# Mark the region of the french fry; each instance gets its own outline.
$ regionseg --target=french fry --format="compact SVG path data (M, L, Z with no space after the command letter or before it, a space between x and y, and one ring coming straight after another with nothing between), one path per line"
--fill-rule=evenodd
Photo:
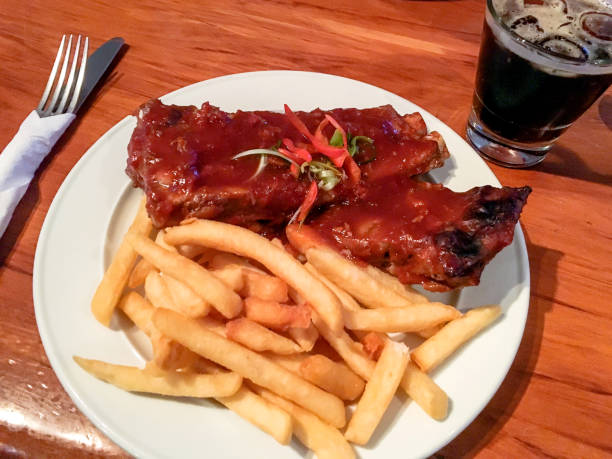
M413 360L423 371L428 372L435 368L467 341L496 320L501 314L501 308L497 305L489 305L470 310L461 317L446 324L440 331L417 347L411 354Z
M165 284L170 297L171 298L176 310L188 317L201 317L207 315L210 310L210 305L185 284L169 275L166 275L161 278Z
M410 361L400 384L409 397L413 399L428 415L437 420L443 420L448 414L448 395L427 375ZM367 381L370 377L374 368L374 362L367 357L362 351L367 351L366 346L360 349L355 349L357 343L352 342L348 336L343 339L336 339L332 336L328 336L330 343L356 373ZM353 311L361 310L360 306L348 293L336 286L318 272L315 267L306 262L306 268L328 285L341 301L343 306L346 310ZM376 341L384 341L388 339L385 335L375 332L365 332L355 330L354 333L361 339L370 334L376 336Z
M331 249L324 247L310 247L304 253L309 262L323 275L337 285L341 285L345 289L363 305L369 308L380 308L405 307L413 305L413 301L398 293L371 276L365 269L353 263Z
M143 369L143 371L144 371L154 376L164 376L167 372L168 371L160 367L153 361L148 361Z
M137 259L137 254L127 240L129 235L148 236L152 230L152 223L148 217L145 205L146 200L143 198L135 218L105 273L102 280L98 286L91 302L91 309L94 316L102 325L109 326L114 309L117 304L126 285L131 271Z
M322 390L261 355L256 353L209 330L195 320L186 318L170 310L162 309L157 309L153 316L153 322L160 332L182 344L196 353L217 363L270 390L293 401L307 409L320 414L323 419L337 427L341 427L346 423L344 405L340 399Z
M235 412L240 416L273 437L281 444L287 445L291 438L293 427L293 423L290 415L278 406L267 401L243 386L233 395L226 397L217 397L217 400L228 408Z
M155 308L166 308L176 310L177 309L165 283L162 278L161 274L155 270L150 271L145 280L144 291L147 299Z
M193 259L197 257L201 257L210 250L208 248L196 245L184 244L185 245L180 245L176 247L177 251L182 255L188 258Z
M319 334L316 328L312 323L306 328L301 328L293 327L288 329L288 333L294 341L296 341L304 352L308 352L312 350L319 336Z
M191 366L190 370L197 373L201 373L216 374L221 372L228 371L222 367L214 362L207 359L198 355L198 358Z
M367 310L363 309L356 311L345 311L344 315L347 328L352 329L373 331L389 333L392 332L412 332L432 327L443 322L447 322L462 315L458 310L451 306L433 302L418 305L414 305L406 307L386 308L380 308Z
M324 276L311 264L307 262L304 267L326 285L339 299L344 309L348 311L361 311L362 309L355 299L346 292ZM366 336L376 335L376 338L368 338L370 346L370 348L363 348L370 358L377 352L377 349L373 349L372 345L381 343L384 345L385 336L380 333L370 332L358 330L353 330L353 332L359 340L363 343ZM382 351L382 346L379 350ZM376 344L374 340L378 341Z
M442 323L435 326L422 330L416 332L417 335L425 339L427 339L431 337L441 330L445 324L446 323Z
M347 292L339 287L322 274L309 262L308 262L303 265L310 273L322 282L337 296L341 303L343 307L347 310L353 311L357 311L362 309L361 307L354 298L350 296Z
M179 253L176 247L173 246L165 242L164 238L165 234L165 229L160 229L162 230L159 230L155 238L155 243L161 247L165 249L174 253Z
M126 239L142 257L146 259L161 271L175 278L180 279L196 293L227 318L232 318L239 314L242 308L242 300L237 294L203 267L179 254L164 249L148 239L128 233Z
M194 363L198 360L199 356L177 342L165 336L159 334L151 338L153 349L153 362L160 368L164 370L183 370L190 369Z
M229 287L235 292L239 292L243 289L244 285L244 280L243 269L236 265L228 265L223 267L210 270L210 273L216 277Z
M429 301L426 297L420 294L410 286L402 284L397 278L371 265L367 265L363 270L368 275L389 289L402 296L410 302L416 304L421 303L425 303ZM339 298L346 309L355 310L359 308L358 303L347 293L323 275L309 261L304 265L310 272L324 282ZM388 302L386 307L405 306L405 303L396 303Z
M257 323L245 318L237 318L226 323L226 329L227 337L232 340L242 344L252 350L261 352L268 351L278 354L293 354L302 352L301 347L291 340L268 329Z
M242 257L235 255L231 253L215 251L215 249L207 249L216 252L210 260L210 268L215 269L221 269L230 266L234 267L235 266L240 267L241 269L254 271L262 273L265 272L256 267L252 264L246 259Z
M440 421L446 418L448 411L448 396L427 374L422 371L412 362L409 362L401 382L401 386L408 395L430 416L434 419Z
M164 336L157 330L152 321L152 316L156 308L136 292L128 292L121 300L118 306L138 328L144 332L150 339L153 349L153 362L159 367L165 370L185 369L190 367L199 357L198 355L176 342Z
M339 299L344 309L348 311L361 311L362 309L358 302L345 291L332 282L318 271L311 263L307 262L304 266L312 274L324 283ZM356 330L352 331L362 342L366 335L375 332L371 332ZM378 332L377 335L380 341L384 341L384 336Z
M244 286L240 293L244 297L256 297L265 300L275 301L281 303L288 302L288 286L284 281L276 277L264 273L260 273L253 270L246 269L243 271L244 281Z
M371 265L367 265L365 268L366 273L388 288L415 304L421 304L429 301L425 296L417 292L415 289L408 285L403 284L395 277Z
M279 238L276 237L271 240L271 243L284 250L285 250L285 247L283 243Z
M307 305L286 305L271 301L264 300L254 297L244 299L244 307L246 317L263 325L279 330L284 330L290 327L299 328L306 328L310 326L311 310Z
M313 314L313 322L321 334L324 338L354 372L363 379L368 380L374 370L375 362L369 359L364 353L361 345L352 340L350 336L345 332L338 335L331 331L325 322L320 319L317 314Z
M214 249L206 247L201 247L206 250L199 256L195 258L198 264L210 266L211 268L210 264L214 257L220 253L220 252ZM178 245L180 254L180 247L184 246L186 245Z
M294 373L303 377L314 384L344 400L353 400L360 395L364 387L364 381L351 370L343 363L335 362L321 354L316 354L310 355L302 353L298 354L286 355L266 354L270 359Z
M306 270L302 265L283 249L279 248L263 237L246 229L223 223L205 220L193 220L184 225L168 229L165 238L167 242L173 245L188 243L199 244L226 251L253 259L257 261L300 293L307 301L321 316L335 333L340 333L343 328L343 322L340 302L328 288Z
M160 231L155 243L139 234L126 234L123 243L133 247L136 260L124 286L137 287L145 283L145 291L153 305L133 291L125 295L118 306L152 339L154 357L145 370L80 359L105 379L125 389L164 394L163 390L175 390L179 396L187 390L181 384L189 377L239 377L239 382L232 395L212 396L283 444L289 443L292 431L320 457L353 457L354 453L346 440L364 445L370 439L399 385L432 419L443 420L448 413L448 397L427 374L466 341L498 317L499 307L485 307L470 311L464 318L455 308L428 300L390 275L371 266L362 267L349 262L332 250L316 244L299 247L309 261L301 266L278 240L271 242L245 229L220 223L192 219L181 226ZM404 346L389 339L385 333L412 332L429 338L413 352L413 364ZM336 362L320 354L309 355L320 334L345 362ZM346 423L342 400L355 400L361 394L361 399L343 437L337 429ZM231 321L224 323L206 315L212 305ZM253 381L253 388L241 386L242 377ZM201 257L202 266L188 259ZM284 337L266 327L286 332ZM244 306L244 318L235 318ZM342 324L352 330L350 335L344 331ZM286 304L290 297L296 304Z
M363 392L365 384L364 381L342 363L335 362L320 354L316 354L308 357L301 364L299 370L300 374L307 380L344 400L354 400Z
M265 400L247 388L243 385L235 394L224 397L214 397L217 401L236 413L241 417L270 435L274 438L281 444L288 444L291 438L292 432L292 420L289 414L277 406ZM219 374L228 372L213 362L204 358L200 357L193 365L193 369L203 373ZM148 363L146 369L147 371L151 371L157 374L165 372L154 364Z
M368 332L359 337L360 341L363 346L364 351L370 358L377 361L385 345L386 341L385 337L379 333L375 332Z
M128 317L132 322L150 338L152 338L157 333L159 333L152 322L152 316L155 309L153 305L152 305L140 295L132 290L122 297L118 306Z
M388 340L370 379L367 383L365 389L345 432L345 439L360 445L365 445L369 440L381 420L401 381L410 358L408 349L405 345Z
M448 398L446 394L433 380L414 365L410 363L401 382L401 386L409 396L429 415L435 419L440 420L446 417L448 406ZM366 381L370 379L375 367L375 362L366 355L359 343L354 342L346 333L339 336L332 333L326 328L324 323L313 315L313 321L322 335L355 373Z
M269 353L265 353L264 355L271 360L287 369L288 370L300 376L300 369L302 362L309 356L305 353L284 355Z
M282 444L288 444L291 438L292 432L292 420L289 414L277 406L268 402L243 385L235 394L227 397L216 397L216 400L237 414L263 431L269 434ZM226 371L215 363L207 359L201 357L193 367L206 373L218 374Z
M448 407L448 398L445 392L429 377L418 369L411 361L401 382L403 390L429 415L435 419L440 420L446 418ZM378 332L368 332L356 330L354 332L362 342L364 351L369 358L377 360L388 337ZM306 263L305 267L329 287L340 300L344 308L349 311L360 311L361 307L349 294L334 284L324 276L310 263ZM360 375L367 379L373 370L362 358L351 355L353 362L364 372Z
M294 425L293 429L295 434L303 444L314 451L318 459L351 459L355 458L355 453L351 446L337 429L326 423L310 412L298 406L270 391L263 388L254 389L265 399L277 405L291 415L293 419Z
M146 277L151 270L155 269L152 264L147 261L141 258L136 264L130 274L128 280L127 285L129 289L134 289L144 284Z
M312 274L324 283L339 299L344 309L348 311L361 311L362 309L358 302L345 291L332 282L318 271L311 263L307 262L304 266ZM369 332L357 330L353 330L354 333L361 341ZM382 342L383 338L379 336Z
M222 373L215 375L201 375L190 373L169 372L162 376L157 375L152 372L134 367L120 365L74 356L73 360L86 371L98 378L127 391L159 394L163 395L204 398L230 396L234 394L240 389L242 382L242 377L235 373Z
M293 304L302 305L306 305L307 303L303 296L298 293L295 289L291 288L289 288L289 298L295 303Z
M155 329L153 333L149 334L153 348L154 361L157 365L166 370L183 368L187 368L197 359L197 355L187 349L174 341L162 335ZM145 291L147 298L150 301L147 321L151 322L153 312L155 308L163 308L172 309L178 312L189 316L191 311L185 311L181 305L177 305L172 296L163 277L157 271L153 270L147 276L145 283ZM141 309L145 308L145 304L139 304ZM127 308L123 307L124 313Z
M362 309L355 299L352 297L345 291L332 282L318 271L311 263L307 262L304 266L312 274L324 283L339 299L344 309L348 311L361 311ZM361 341L369 332L363 331L355 330L354 333ZM381 342L383 339L381 336L380 338Z
M226 337L226 327L224 323L218 320L214 319L210 317L204 317L197 319L199 324L205 327L209 330L223 337Z

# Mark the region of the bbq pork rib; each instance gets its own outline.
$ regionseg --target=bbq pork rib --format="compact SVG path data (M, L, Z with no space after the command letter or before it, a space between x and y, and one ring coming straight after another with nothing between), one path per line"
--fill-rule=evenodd
M422 117L418 113L402 116L389 105L366 109L337 109L295 113L311 133L330 115L347 133L372 139L353 158L361 170L358 181L345 173L332 189L320 189L304 225L289 227L288 236L298 246L306 241L323 243L356 261L366 262L390 272L406 283L420 283L432 291L478 284L483 267L498 252L512 241L513 231L530 189L479 187L464 193L456 193L439 185L428 184L415 177L443 164L449 154L440 135L435 132L428 133ZM305 147L308 140L283 113L262 111L227 113L207 103L201 107L165 105L156 99L140 107L137 124L128 147L127 175L146 193L148 213L157 228L174 225L189 217L213 219L246 227L268 236L279 235L306 200L313 179L309 173L296 174L285 160L269 155L262 170L259 156L233 157L247 150L278 147L284 139ZM325 136L331 138L335 128L327 126ZM311 150L315 160L328 160L315 152Z
M151 100L139 109L137 124L128 147L127 173L136 185L146 191L147 209L155 226L159 228L174 225L189 217L214 219L247 227L259 231L272 227L283 227L305 199L310 183L308 176L303 173L298 180L291 173L286 161L270 156L266 168L254 178L260 159L254 156L232 160L236 154L251 149L273 147L286 137L297 144L305 140L284 114L265 111L227 113L207 103L201 107L164 105L158 100ZM373 139L375 151L362 151L362 180L379 179L399 173L410 176L424 173L443 164L449 153L438 133L428 134L423 120L418 113L401 117L390 105L368 109L337 109L326 112L318 109L311 112L296 112L298 116L312 132L329 112L348 132ZM362 184L343 179L333 190L318 193L316 206L344 200L359 193ZM329 137L334 133L330 125Z
M405 176L397 175L384 181L368 183L365 191L358 199L333 205L301 227L295 223L286 229L291 244L303 252L311 246L325 245L356 261L365 262L385 270L396 276L403 283L412 284L421 283L427 290L438 291L478 284L482 271L487 263L503 248L511 243L520 212L531 190L527 187L513 188L477 187L463 193L456 193L440 185L417 181Z

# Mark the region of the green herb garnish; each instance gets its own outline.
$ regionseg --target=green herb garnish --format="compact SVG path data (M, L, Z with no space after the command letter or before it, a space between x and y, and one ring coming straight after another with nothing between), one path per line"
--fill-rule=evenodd
M310 175L312 175L317 181L319 188L325 191L329 191L335 187L339 183L342 178L342 172L329 161L322 162L313 160L311 162L302 164L301 169L302 173L307 168ZM303 166L307 165L307 167Z
M261 155L259 164L257 169L253 176L249 180L254 178L258 176L263 170L267 165L267 156L269 155L278 157L283 159L294 165L298 168L300 167L296 162L274 149L268 149L261 148L257 149L253 149L242 152L232 157L232 161L243 157L257 155Z
M329 141L329 145L337 147L342 147L343 145L343 140L341 131L337 128Z
M361 142L370 144L374 143L373 139L366 136L354 136L349 132L347 132L347 147L348 151L351 156L355 156L355 154L359 153L360 149L359 143ZM329 144L336 147L343 147L343 140L341 131L337 128L329 141Z

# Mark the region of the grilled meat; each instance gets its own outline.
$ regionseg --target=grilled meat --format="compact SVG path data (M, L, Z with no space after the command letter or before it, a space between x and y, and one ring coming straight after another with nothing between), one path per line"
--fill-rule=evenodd
M347 133L372 138L373 144L365 143L353 159L360 165L361 179L354 180L342 172L342 177L333 189L320 189L305 225L288 227L288 238L297 246L314 242L324 243L357 262L366 262L392 273L405 283L420 283L433 291L477 284L485 264L512 240L514 228L531 189L478 187L461 194L439 186L413 178L441 165L449 155L444 142L437 132L429 133L421 116L417 113L402 116L389 105L367 109L337 109L295 113L312 133L329 113ZM308 173L296 174L285 160L267 154L267 164L262 170L259 155L233 159L242 151L278 146L284 138L307 148L307 140L282 113L263 111L227 113L207 103L201 107L165 105L153 99L140 108L137 123L128 148L127 173L136 185L146 192L148 213L158 228L174 225L189 217L213 219L244 226L268 236L281 234L308 194L312 179ZM328 125L324 135L329 139L335 131ZM315 160L327 160L311 148Z

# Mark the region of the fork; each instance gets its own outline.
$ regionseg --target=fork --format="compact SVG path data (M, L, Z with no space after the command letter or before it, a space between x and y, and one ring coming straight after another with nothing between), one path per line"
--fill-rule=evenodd
M86 67L89 41L87 36L85 39L79 70L76 77L77 64L81 43L81 35L78 36L76 46L72 55L73 59L69 75L67 81L65 81L66 72L68 65L72 47L73 36L70 35L66 49L64 50L66 35L63 35L48 81L38 106L36 110L41 117L51 116L63 113L74 113L76 105L79 99L81 90L83 85ZM56 84L52 99L47 106L47 102L53 86L61 59L63 53L64 55L63 64ZM66 109L66 104L70 95L72 95L69 106Z
M72 34L66 41L66 34L62 39L47 83L37 108L31 112L21 125L18 132L0 155L0 238L4 232L17 205L25 193L39 165L76 116L75 114L84 83L89 43L88 37L78 36L74 48Z

